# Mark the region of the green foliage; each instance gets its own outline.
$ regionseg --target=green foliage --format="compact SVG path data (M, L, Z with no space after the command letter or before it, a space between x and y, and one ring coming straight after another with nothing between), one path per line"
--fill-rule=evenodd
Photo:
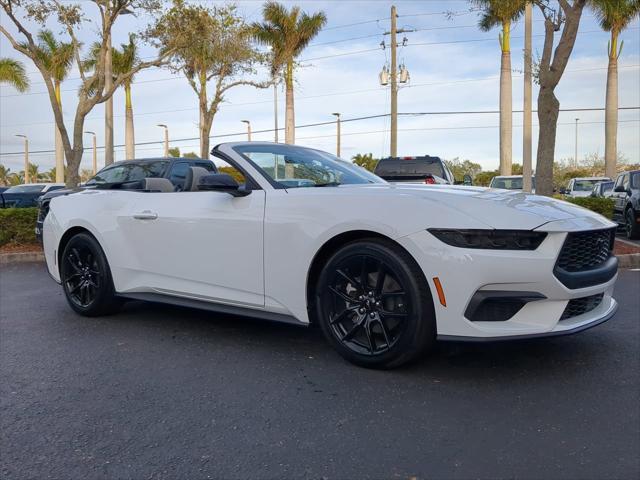
M378 162L378 159L374 159L372 153L365 154L357 154L352 157L352 161L353 163L366 169L371 172L373 172Z
M482 170L481 165L473 162L469 160L460 161L458 157L451 160L444 160L444 162L451 171L453 173L455 181L462 182L465 175L469 175L473 180Z
M618 34L627 27L631 22L640 12L640 1L636 0L589 0L589 5L602 29L606 31L613 31Z
M29 87L29 80L24 65L20 62L16 60L8 58L0 58L0 83L6 83L11 85L20 92L25 92Z
M172 157L180 157L180 151L179 147L168 148L169 156Z
M479 28L484 31L488 31L497 26L501 25L506 22L517 21L524 12L526 0L471 0L471 3L480 10L481 14L479 22Z
M560 198L569 202L583 207L593 211L602 215L609 219L612 219L615 201L611 198L595 197L564 198L560 196Z
M221 173L228 174L234 178L239 184L245 183L245 179L241 172L230 166L219 166L218 168L218 172Z
M299 6L294 6L289 10L283 5L274 1L270 1L264 4L263 11L264 23L257 22L253 24L253 35L259 43L271 47L272 52L271 67L271 74L275 77L283 66L287 65L289 70L295 60L302 52L309 43L320 31L327 22L326 15L321 11L310 15L302 11Z
M184 156L182 157L187 158L199 158L199 155L194 152L188 152L182 155Z
M492 179L492 178L499 175L499 170L494 170L492 171L487 171L481 172L476 175L473 180L473 184L479 186L483 186L488 187Z
M36 239L34 230L36 224L38 208L10 208L0 209L0 246L8 244L23 244L36 243Z
M57 82L62 82L67 76L71 68L76 50L73 42L62 42L57 40L53 32L45 29L40 31L37 36L39 42L36 48L36 57L43 63L45 67L51 74L51 79Z

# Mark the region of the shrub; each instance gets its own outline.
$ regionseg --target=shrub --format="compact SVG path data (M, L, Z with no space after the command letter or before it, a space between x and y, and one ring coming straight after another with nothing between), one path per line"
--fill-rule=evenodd
M615 201L611 198L595 197L580 197L574 198L568 197L563 199L567 201L591 210L604 216L609 219L613 219L613 214Z
M6 208L0 209L0 246L8 244L26 244L37 242L34 229L36 224L38 209L34 208Z

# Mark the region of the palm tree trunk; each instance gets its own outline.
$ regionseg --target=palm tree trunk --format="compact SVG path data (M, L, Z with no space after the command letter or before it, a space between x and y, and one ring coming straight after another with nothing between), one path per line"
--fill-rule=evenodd
M500 80L500 175L512 175L512 80L511 69L510 46L510 22L504 22L503 24Z
M55 137L55 149L56 171L56 177L55 181L59 183L64 183L64 153L61 134L56 124L54 127L55 131L54 133ZM62 108L61 99L61 95L60 82L55 81L55 92L56 98L61 110Z
M285 126L285 143L290 144L295 144L295 122L293 76L293 60L287 63L285 75L286 95Z
M618 37L618 33L612 30L610 47L606 89L605 122L605 175L610 178L615 178L616 172L617 148L618 104L618 72L617 68L618 52L618 47L617 43Z
M560 104L552 89L541 85L538 97L538 111L539 131L537 153L536 176L536 195L552 196L553 192L553 171L557 124Z
M125 93L125 147L126 159L130 160L135 158L135 149L134 126L133 110L132 106L131 91L131 83L126 83L124 87Z

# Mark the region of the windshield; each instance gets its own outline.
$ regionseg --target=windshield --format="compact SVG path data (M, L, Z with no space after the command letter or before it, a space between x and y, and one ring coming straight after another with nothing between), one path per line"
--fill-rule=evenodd
M253 162L256 167L268 178L285 188L318 187L329 187L350 184L386 183L382 179L358 166L325 152L291 145L249 145L232 147L235 151Z
M113 165L105 168L96 174L93 178L86 182L86 186L94 185L98 185L110 183L118 183L139 181L145 178L152 178L162 176L168 163L167 161L147 161L138 163L134 162Z
M37 184L39 185L20 185L11 187L3 193L36 193L41 192L45 189L45 185Z
M610 182L606 181L608 182L602 182L600 183L602 187L602 193L604 193L612 190L614 185L614 182Z
M523 177L493 177L490 183L490 188L496 188L514 190L523 190ZM532 177L532 188L535 188L535 177Z
M593 188L595 184L600 182L603 180L576 180L574 184L573 189L575 191L592 191Z

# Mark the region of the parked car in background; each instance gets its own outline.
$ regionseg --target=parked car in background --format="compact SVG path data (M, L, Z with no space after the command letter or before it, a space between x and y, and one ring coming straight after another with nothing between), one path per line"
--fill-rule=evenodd
M57 190L64 189L65 185L62 183L30 183L13 186L0 193L1 202L0 207L5 208L17 208L36 207L38 198L44 194Z
M640 239L640 170L635 170L621 173L617 176L611 197L615 200L614 209L614 218L620 225L624 226L626 234L629 239Z
M217 168L211 160L195 158L170 157L172 158L159 158L131 160L116 162L102 169L92 178L82 185L74 189L62 189L43 195L38 203L39 210L35 229L36 237L41 240L43 222L48 213L50 201L57 196L66 195L87 189L104 188L133 189L141 188L144 178L168 178L176 191L181 191L184 187L186 177L189 172L190 167L201 167L212 173L217 173Z
M391 157L380 159L373 171L376 175L391 183L412 183L435 184L454 184L454 176L443 161L439 157L425 156L407 156L405 157Z
M598 198L606 197L610 197L612 193L613 189L614 183L613 181L603 181L595 184L590 196Z
M512 175L510 176L497 176L492 178L488 188L497 188L511 190L523 190L523 175ZM532 176L532 193L535 193L535 176Z
M607 177L578 177L570 180L566 189L561 189L559 193L572 197L586 197L590 196L594 186L598 183L605 181L611 181L611 179Z

